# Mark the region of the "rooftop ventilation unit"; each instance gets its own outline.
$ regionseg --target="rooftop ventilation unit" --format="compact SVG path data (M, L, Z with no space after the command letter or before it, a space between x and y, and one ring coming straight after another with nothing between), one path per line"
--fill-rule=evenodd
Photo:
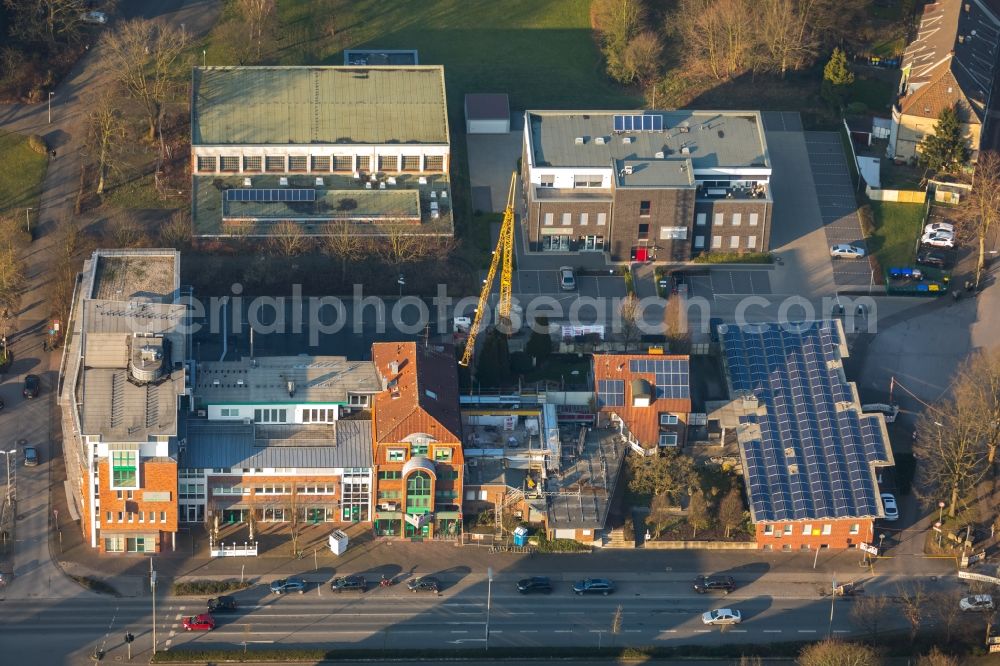
M691 151L689 147L685 146L684 145L681 149L681 153L684 155L689 155Z
M575 144L578 145L582 145L586 142L585 141L584 137L576 137L575 140Z
M633 143L634 139L633 137L629 137L627 136L622 139L623 144L629 144Z
M295 392L296 388L294 380L288 380L286 384L287 390L290 397L294 397Z
M665 155L664 151L659 151L655 153L655 158L660 159L664 159Z
M603 145L607 142L606 141L605 137L601 136L595 138L595 143L599 145Z
M399 365L398 361L390 361L388 366L391 374L397 374L399 371Z
M632 175L633 171L633 167L630 165L624 167L623 172L626 175Z

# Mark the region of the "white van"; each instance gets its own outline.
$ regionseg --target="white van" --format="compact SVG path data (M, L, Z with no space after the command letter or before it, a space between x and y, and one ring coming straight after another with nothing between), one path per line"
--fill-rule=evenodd
M882 403L871 403L869 404L862 404L861 409L862 413L880 413L884 415L886 423L894 423L899 412L899 406L894 404L893 405Z

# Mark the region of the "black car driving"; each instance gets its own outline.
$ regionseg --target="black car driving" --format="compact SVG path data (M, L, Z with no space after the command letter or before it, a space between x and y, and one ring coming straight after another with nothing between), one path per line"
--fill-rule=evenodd
M238 607L237 600L231 596L222 596L209 599L207 603L207 609L210 613L231 611L235 611Z
M696 580L693 587L694 591L702 594L715 591L721 591L728 594L735 589L735 581L732 576L699 576Z
M40 390L40 378L36 375L30 374L25 376L22 394L25 399L32 399L38 397Z
M549 577L538 576L518 580L517 589L521 594L535 593L535 592L548 594L552 592L552 585Z
M409 590L415 593L423 591L426 592L432 592L436 594L440 592L440 583L438 579L429 576L419 577L408 582L407 586Z

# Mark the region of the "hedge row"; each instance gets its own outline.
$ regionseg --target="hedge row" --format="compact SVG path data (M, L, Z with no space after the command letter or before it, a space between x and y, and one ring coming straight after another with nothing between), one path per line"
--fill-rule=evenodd
M220 594L245 589L251 586L251 582L244 582L234 579L229 579L225 580L197 580L177 582L174 583L172 588L174 596Z

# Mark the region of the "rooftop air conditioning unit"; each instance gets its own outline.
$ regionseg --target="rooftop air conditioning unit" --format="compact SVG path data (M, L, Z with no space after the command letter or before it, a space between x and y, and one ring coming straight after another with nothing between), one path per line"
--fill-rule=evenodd
M633 167L630 165L626 166L625 166L623 170L625 175L631 175L633 172Z
M196 411L196 415L199 417L207 417L207 410L203 409L200 409Z
M686 146L685 146L681 148L681 153L685 155L689 155L690 153L690 148Z
M595 143L599 145L603 145L607 142L606 141L605 137L601 136L595 138Z
M659 159L663 159L665 157L665 153L663 151L659 151L655 153L655 158Z
M585 141L584 137L576 137L575 140L575 144L578 145L582 145L586 142Z
M634 137L629 137L627 136L622 139L623 144L629 144L633 143L634 139Z

